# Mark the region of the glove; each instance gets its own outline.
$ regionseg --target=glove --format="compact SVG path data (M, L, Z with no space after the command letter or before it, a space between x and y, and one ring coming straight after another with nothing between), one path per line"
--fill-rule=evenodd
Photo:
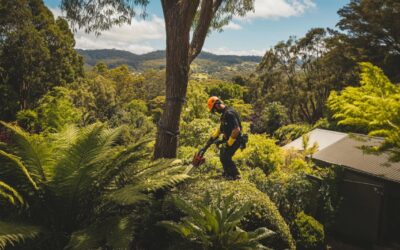
M227 142L227 146L230 147L235 143L236 139L236 138L229 137L228 141Z

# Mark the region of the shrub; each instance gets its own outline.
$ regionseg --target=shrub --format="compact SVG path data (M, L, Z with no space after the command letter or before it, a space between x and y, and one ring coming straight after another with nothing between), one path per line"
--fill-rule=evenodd
M224 82L219 82L221 83L210 85L212 86L208 86L206 90L209 95L212 96L217 96L221 98L222 100L235 99L243 99L243 91L242 87L236 84L232 83Z
M227 105L233 107L234 110L238 112L242 121L250 121L253 114L253 108L251 104L246 103L242 100L236 99L226 100L225 102Z
M280 166L283 162L283 156L281 148L276 145L274 140L269 138L264 135L257 135L249 134L249 141L247 147L242 151L238 151L233 158L241 163L249 166L254 168L256 167L260 168L267 174L272 172Z
M324 229L323 225L316 220L312 217L307 215L303 212L300 212L294 221L293 226L293 236L295 237L298 249L321 249L324 243L325 237Z
M287 248L294 249L294 243L288 227L284 220L279 213L273 202L269 198L269 197L260 191L251 183L243 181L227 181L219 179L205 179L203 178L184 185L177 191L177 196L193 204L206 200L205 199L206 194L205 190L208 190L210 196L207 202L211 204L217 202L219 195L226 197L232 194L234 202L241 206L247 203L252 204L249 212L241 222L241 226L244 230L251 231L261 227L265 227L277 233L276 235L261 243L274 249L283 249ZM171 203L168 203L165 209L171 206Z
M187 97L187 102L183 108L182 116L182 120L186 122L190 122L196 119L207 119L210 115L206 104L209 97L207 93L205 92L204 87L197 83L198 82L191 81L188 86Z
M178 198L174 198L174 204L183 212L187 215L178 223L171 221L162 221L160 224L168 229L181 235L187 242L188 249L192 249L198 246L204 249L227 250L235 249L239 250L256 249L265 249L265 247L258 242L272 236L274 232L264 227L258 228L252 232L247 232L239 227L239 223L250 210L250 202L243 205L233 201L233 193L227 197L222 199L220 194L216 204L191 204Z
M21 127L31 132L35 131L38 125L38 117L37 112L33 111L35 110L25 109L27 110L22 110L18 112L16 116L17 120L17 124Z
M41 98L38 102L38 106L35 111L38 113L39 121L41 129L45 131L60 131L68 125L75 124L82 120L82 112L77 108L73 105L71 94L71 90L67 89L63 87L56 87L51 91L49 92Z
M204 145L209 138L211 134L213 129L217 128L217 125L212 122L212 120L208 119L195 119L189 123L183 122L182 121L181 128L180 141L180 145L184 146L188 146L197 147Z

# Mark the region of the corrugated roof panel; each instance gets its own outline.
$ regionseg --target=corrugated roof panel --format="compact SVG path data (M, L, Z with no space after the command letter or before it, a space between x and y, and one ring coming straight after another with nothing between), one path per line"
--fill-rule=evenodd
M346 133L344 133L333 131L321 129L315 129L309 132L310 137L309 142L309 146L312 146L316 141L318 144L318 150L321 150L327 147L348 136ZM302 137L301 137L297 139L282 147L285 149L293 148L299 150L303 150L302 139Z
M372 175L393 181L400 182L400 162L389 162L389 156L386 154L381 154L379 155L367 153L360 147L365 146L375 146L382 142L382 138L371 138L367 136L362 136L359 135L355 136L347 136L323 149L313 155L313 158L330 164L341 165L357 171Z

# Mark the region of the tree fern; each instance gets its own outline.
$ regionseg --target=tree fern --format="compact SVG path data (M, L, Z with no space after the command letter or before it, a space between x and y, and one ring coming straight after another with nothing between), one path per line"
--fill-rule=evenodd
M132 239L133 225L131 220L132 206L151 197L150 193L160 189L169 188L189 178L186 166L182 166L181 162L172 160L162 160L149 162L148 139L126 148L116 144L121 128L109 129L103 124L98 123L82 128L68 127L60 132L44 136L28 134L16 126L0 123L10 131L13 137L12 143L6 146L2 145L0 153L0 161L2 165L0 172L0 178L7 179L7 183L0 181L0 198L0 202L7 201L12 204L25 202L27 209L8 211L4 217L17 218L31 225L37 225L46 230L43 234L48 234L52 241L47 241L37 248L58 249L66 241L65 237L72 234L68 247L85 249L85 245L97 248L105 246L115 248L127 246ZM38 236L38 234L25 234L16 230L15 234L5 234L4 239L16 239L12 241L3 239L3 244L17 243L20 238Z

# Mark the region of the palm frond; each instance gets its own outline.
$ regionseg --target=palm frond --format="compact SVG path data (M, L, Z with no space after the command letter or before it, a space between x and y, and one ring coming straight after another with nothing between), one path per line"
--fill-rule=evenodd
M0 197L2 197L9 201L12 205L18 205L18 203L22 205L24 204L24 201L21 195L12 187L6 183L2 181L0 181Z
M38 227L26 225L23 225L11 223L0 221L0 250L5 248L10 245L13 246L24 242L29 239L37 238L42 231L39 227Z

